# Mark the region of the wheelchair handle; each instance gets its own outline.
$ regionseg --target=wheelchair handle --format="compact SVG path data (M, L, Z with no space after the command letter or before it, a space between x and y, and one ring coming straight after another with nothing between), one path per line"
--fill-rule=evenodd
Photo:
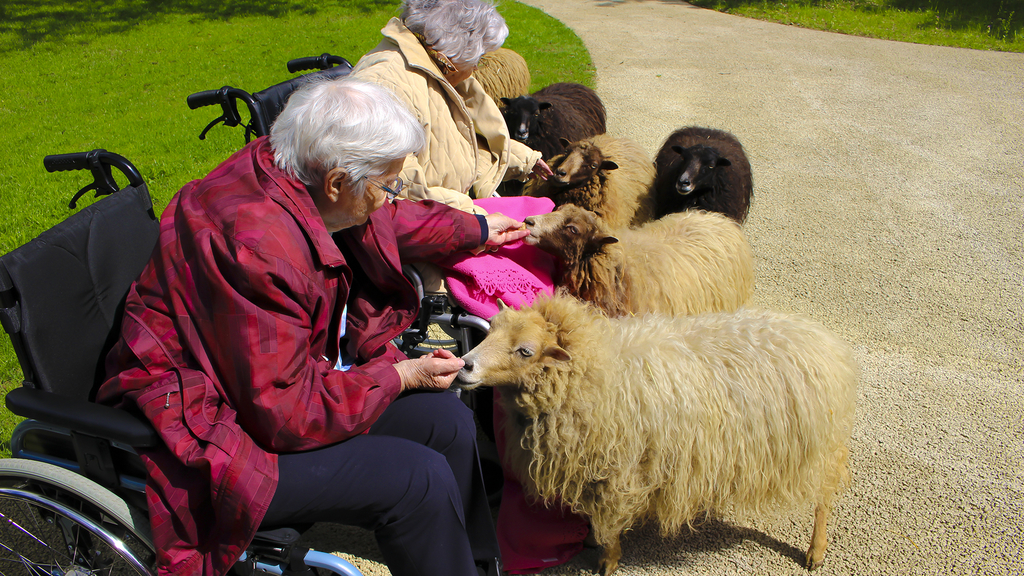
M214 90L207 90L194 93L187 96L186 101L189 108L194 110L202 107L216 105L229 100L229 91L236 90L228 86L222 88Z
M77 200L88 190L96 190L96 197L116 192L120 189L112 176L111 167L116 167L126 176L131 186L141 186L144 182L142 176L134 165L122 156L99 148L88 152L48 155L44 157L43 162L45 169L49 172L80 170L89 169L92 173L94 181L75 194L69 204L69 208L75 208Z
M316 57L306 57L294 59L287 62L287 68L290 73L313 69L325 70L337 65L349 62L346 59L326 53Z

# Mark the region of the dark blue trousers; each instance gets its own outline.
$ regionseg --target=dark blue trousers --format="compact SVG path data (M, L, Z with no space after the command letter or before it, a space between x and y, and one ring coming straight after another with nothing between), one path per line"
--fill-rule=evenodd
M368 433L316 451L279 455L279 484L262 527L319 522L333 522L372 530L389 569L395 576L478 576L477 565L485 566L488 573L497 574L497 563L500 555L482 478L476 443L476 428L471 411L452 392L416 392L403 394L391 404L371 427Z

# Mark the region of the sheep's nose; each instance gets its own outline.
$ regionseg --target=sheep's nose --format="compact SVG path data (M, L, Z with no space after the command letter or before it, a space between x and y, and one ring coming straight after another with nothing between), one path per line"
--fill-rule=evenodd
M563 178L566 176L567 172L563 169L559 169L555 170L555 172L558 176Z
M523 221L526 225L531 227L535 225L535 221L533 217L528 217L523 220Z

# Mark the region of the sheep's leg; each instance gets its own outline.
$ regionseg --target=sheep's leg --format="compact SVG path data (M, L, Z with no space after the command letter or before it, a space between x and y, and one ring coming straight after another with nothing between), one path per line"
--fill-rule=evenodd
M599 560L599 571L602 576L609 576L617 569L621 555L620 537L617 533L613 538L611 542L607 543L603 546L602 554Z
M815 517L810 546L806 555L806 567L810 570L814 570L822 565L827 544L826 531L826 527L828 511L828 506L819 503L816 507L815 512Z

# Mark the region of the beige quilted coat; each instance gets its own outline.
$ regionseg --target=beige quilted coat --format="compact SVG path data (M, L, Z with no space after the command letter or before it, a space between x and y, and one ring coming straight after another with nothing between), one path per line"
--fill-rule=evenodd
M409 106L427 132L428 142L423 152L407 158L401 174L407 186L401 194L415 200L433 199L464 210L481 214L486 212L472 205L472 198L492 197L498 184L505 179L526 179L541 156L539 152L511 139L500 111L475 78L471 77L454 87L448 83L418 40L398 18L393 18L382 30L384 38L379 45L360 59L351 75L387 87Z

